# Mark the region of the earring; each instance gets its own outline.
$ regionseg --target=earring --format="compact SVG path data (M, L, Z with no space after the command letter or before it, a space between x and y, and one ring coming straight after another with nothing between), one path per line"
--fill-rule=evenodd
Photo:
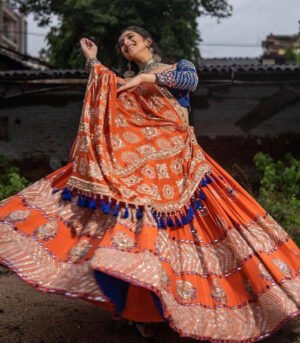
M155 62L160 62L161 60L161 58L158 54L154 53L154 50L152 46L150 49L149 47L149 51L152 53L152 57Z
M160 62L161 61L161 57L157 54L153 54L153 58L155 62Z
M123 73L125 74L123 74L125 78L129 78L134 76L135 74L136 73L132 70L131 69L131 61L129 61L127 65L128 69L128 70Z

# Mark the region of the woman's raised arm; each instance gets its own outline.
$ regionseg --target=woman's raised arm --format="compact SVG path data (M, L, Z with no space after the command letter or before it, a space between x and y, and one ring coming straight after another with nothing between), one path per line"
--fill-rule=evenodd
M93 41L87 38L83 38L80 40L80 44L82 52L86 59L85 70L88 72L90 72L92 66L96 64L101 64L101 63L97 58L98 47L97 46Z

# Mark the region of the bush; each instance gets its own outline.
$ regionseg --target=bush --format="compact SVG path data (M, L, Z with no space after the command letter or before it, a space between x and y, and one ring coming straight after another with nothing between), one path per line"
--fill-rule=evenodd
M257 200L274 218L288 233L297 244L300 245L300 164L300 160L295 159L290 153L286 154L284 160L274 161L269 155L259 152L254 157L254 162L256 166L258 175L260 179L260 187L258 193Z
M13 166L10 159L0 154L0 201L9 197L19 192L27 186L29 186L30 182L27 179L20 175L20 171L18 167Z

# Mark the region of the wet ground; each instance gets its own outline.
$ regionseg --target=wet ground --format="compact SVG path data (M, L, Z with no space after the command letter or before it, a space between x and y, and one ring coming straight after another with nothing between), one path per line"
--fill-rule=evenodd
M140 337L123 321L117 321L112 319L109 313L83 300L69 298L57 295L40 293L19 279L15 274L0 266L0 343L120 343L141 343L149 341ZM300 318L290 323L276 334L261 342L268 343L291 343L300 342ZM158 324L154 326L159 338L158 343L186 343L197 342L191 339L180 338L167 324Z

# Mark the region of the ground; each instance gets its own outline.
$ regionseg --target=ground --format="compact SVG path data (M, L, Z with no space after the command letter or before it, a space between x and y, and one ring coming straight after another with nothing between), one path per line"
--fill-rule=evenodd
M58 295L40 293L19 279L16 274L0 266L0 343L120 343L142 343L148 341L141 338L122 321L114 321L109 313L83 300L73 299ZM300 317L286 326L276 334L261 342L268 343L291 343L300 342ZM169 342L176 343L186 343L197 342L193 340L181 338L165 324L159 324L154 326L159 338L156 342L161 343Z

